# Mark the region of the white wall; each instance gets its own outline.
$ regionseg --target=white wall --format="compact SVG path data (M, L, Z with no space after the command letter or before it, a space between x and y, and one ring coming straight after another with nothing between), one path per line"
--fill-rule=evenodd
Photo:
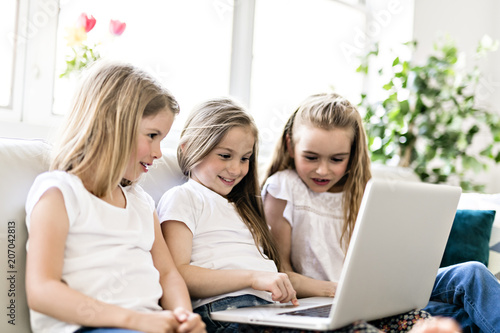
M475 50L480 39L486 34L495 39L500 40L500 24L498 17L500 10L500 3L496 0L481 0L477 1L463 0L415 0L414 31L414 39L418 41L418 47L414 56L416 61L422 60L433 51L433 44L438 37L448 34L455 40L459 51L464 51L468 65L472 61L471 57ZM491 110L500 114L500 50L490 54L482 69L485 76L479 87L480 105L485 106ZM482 183L486 183L486 192L493 193L500 192L500 166L492 166L488 172L477 176Z

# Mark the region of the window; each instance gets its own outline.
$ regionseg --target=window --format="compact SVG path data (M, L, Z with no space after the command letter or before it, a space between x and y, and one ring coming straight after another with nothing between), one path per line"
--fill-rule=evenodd
M67 110L69 100L74 88L68 79L58 77L65 69L65 55L71 55L73 51L67 46L68 28L72 27L83 12L97 20L95 26L87 35L87 41L90 45L101 44L94 48L99 51L103 57L130 62L149 71L169 88L181 105L181 113L175 125L181 125L185 116L194 105L208 98L227 94L229 82L229 67L231 51L232 6L221 6L222 3L202 0L176 1L152 0L140 3L134 0L109 0L105 2L98 0L75 0L61 3L57 36L56 74L53 113L64 114ZM109 20L118 20L127 24L120 37L109 33Z
M201 0L177 1L152 0L145 2L130 0L109 0L105 2L94 0L75 0L69 1L47 0L19 0L30 9L18 15L26 27L26 59L21 59L20 63L26 68L23 90L24 101L22 109L18 107L19 118L25 126L34 125L41 126L46 133L43 137L49 137L48 133L60 123L61 117L66 111L73 92L73 86L77 79L66 80L59 77L65 66L65 55L72 51L67 46L67 29L75 24L81 13L94 16L96 20L95 30L88 32L89 41L102 43L99 47L105 57L131 62L149 71L165 84L178 100L181 106L181 113L174 126L181 127L189 110L196 104L208 98L228 94L231 49L232 15L233 6L226 0L207 1ZM119 20L126 23L126 29L122 35L113 39L108 32L109 19ZM1 135L22 136L17 132L21 126L11 129L13 125L0 122ZM3 12L4 2L0 7ZM0 120L7 120L3 115ZM23 136L33 136L29 133Z
M9 107L12 103L13 72L16 46L16 22L17 24L16 16L17 6L16 2L11 1L6 4L6 8L0 12L0 30L1 36L6 36L1 40L0 55L0 107Z
M232 95L244 103L253 114L261 131L262 151L269 150L289 115L299 102L311 93L334 90L356 103L362 88L363 78L355 73L357 62L356 56L365 51L356 42L370 26L370 11L385 6L374 0L215 0L211 1L151 0L143 2L132 0L17 0L8 0L0 5L3 31L16 31L17 43L2 47L2 60L0 95L0 132L4 135L31 137L45 132L44 137L59 124L61 117L67 110L76 79L60 78L72 49L67 44L68 30L83 12L96 19L95 27L87 33L88 41L97 43L102 56L131 62L150 71L170 89L181 105L181 113L174 125L174 131L178 131L184 122L186 116L195 104L212 97ZM112 37L109 33L108 26L111 19L127 23L123 35ZM28 125L42 126L44 130L16 133ZM20 125L13 129L12 122L6 125L5 120L16 120ZM347 46L356 46L356 55Z
M0 41L0 116L4 119L17 120L20 116L21 91L22 79L22 69L24 58L24 47L26 42L23 35L24 32L19 19L21 14L26 11L26 7L21 1L7 1L2 4L2 10L0 10L0 34L2 37Z

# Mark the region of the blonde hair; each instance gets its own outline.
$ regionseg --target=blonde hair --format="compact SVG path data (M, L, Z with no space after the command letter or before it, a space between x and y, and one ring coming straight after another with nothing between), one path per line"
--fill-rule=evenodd
M226 197L229 201L233 202L238 213L251 232L255 242L258 247L262 246L265 255L276 263L277 267L281 267L276 246L273 240L265 219L260 193L257 169L258 139L258 130L252 117L239 105L229 98L219 98L210 100L197 106L189 115L182 132L177 153L178 161L182 171L186 176L190 176L191 170L203 160L223 139L231 128L238 127L249 128L254 137L253 153L249 160L249 169L246 175L231 191Z
M139 124L142 118L156 115L163 110L168 109L175 114L179 112L179 107L177 101L163 86L147 73L129 64L102 62L92 67L82 82L73 100L72 107L62 127L63 132L60 137L51 166L51 170L63 170L80 177L89 191L98 197L103 197L110 194L119 183L130 184L130 182L121 178L125 171L132 152L136 147L137 135Z
M287 137L289 137L293 148L294 142L294 133L300 125L309 125L327 130L339 128L346 129L352 129L353 139L351 146L350 156L345 176L339 182L343 187L344 197L343 201L344 219L340 241L346 250L352 234L366 184L371 177L370 162L366 135L361 116L355 107L348 100L337 94L332 93L328 94L318 94L310 96L302 102L298 109L294 112L287 122L281 137L278 142L265 179L279 171L287 169L295 169L294 161L287 148Z

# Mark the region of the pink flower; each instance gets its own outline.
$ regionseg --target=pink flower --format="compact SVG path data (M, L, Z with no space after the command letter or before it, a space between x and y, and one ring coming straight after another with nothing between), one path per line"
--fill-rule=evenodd
M110 31L113 35L120 36L124 31L126 27L126 23L116 20L111 19L110 22L109 27Z
M96 23L96 19L91 15L90 18L88 17L86 13L82 13L79 17L77 22L77 26L79 27L83 27L87 33L91 31L94 27Z

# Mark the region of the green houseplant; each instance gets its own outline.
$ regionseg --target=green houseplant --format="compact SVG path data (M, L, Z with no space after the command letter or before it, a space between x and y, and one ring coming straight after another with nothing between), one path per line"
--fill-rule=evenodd
M395 164L413 169L422 181L434 183L454 183L466 190L481 191L485 186L472 180L471 174L486 170L490 161L499 162L498 144L500 140L500 121L498 116L477 105L479 88L482 83L479 67L476 63L471 70L466 70L459 58L459 53L453 40L446 38L435 44L435 53L429 56L423 65L416 64L410 59L403 59L395 54L390 66L383 67L377 72L387 78L383 87L386 92L381 100L375 101L365 94L361 96L360 110L364 113L372 161L379 161L385 164ZM480 58L497 47L497 43L486 37L481 40L476 51L476 59ZM373 72L371 60L378 56L378 48L364 56L357 72L368 74ZM473 152L473 140L478 136L488 137L488 144ZM415 50L417 42L405 43L410 53Z

